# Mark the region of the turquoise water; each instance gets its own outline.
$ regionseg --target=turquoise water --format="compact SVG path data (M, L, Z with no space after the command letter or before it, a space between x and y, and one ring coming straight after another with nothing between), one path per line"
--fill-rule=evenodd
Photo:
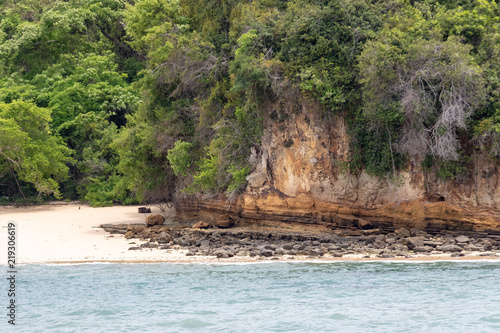
M18 292L17 325L9 328L5 314L0 325L0 331L17 332L443 332L500 332L500 262L494 262L374 263L267 263L239 265L193 264L98 264L70 265L28 265L19 267L17 286ZM6 295L2 292L2 305L7 303Z

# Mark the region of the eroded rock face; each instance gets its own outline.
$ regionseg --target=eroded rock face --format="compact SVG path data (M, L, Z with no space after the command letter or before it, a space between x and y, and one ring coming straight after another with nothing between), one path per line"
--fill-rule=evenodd
M487 160L478 160L474 180L458 184L451 181L445 182L438 179L431 173L424 173L419 163L406 165L406 171L401 171L397 182L370 176L366 172L356 175L348 173L349 139L344 119L340 117L332 121L325 121L319 116L318 107L304 102L301 113L288 112L288 120L284 123L273 121L265 131L259 153L253 151L250 160L254 165L255 171L247 177L249 184L247 193L260 193L264 190L274 188L288 196L296 197L301 193L307 193L318 200L363 208L377 208L390 203L424 199L428 201L444 201L458 205L466 205L500 209L500 165Z
M194 215L202 211L219 216L230 214L249 221L274 221L322 224L328 224L334 227L394 230L404 227L432 231L441 230L500 230L500 165L485 160L478 162L475 179L463 183L445 182L423 171L419 163L408 164L405 171L401 171L397 182L370 176L365 171L357 175L349 173L349 141L346 124L342 117L328 121L322 120L316 106L303 103L301 112L288 112L287 120L271 122L265 131L260 148L253 147L249 161L254 165L254 172L248 176L248 187L238 200L229 204L224 196L189 198L179 201L179 217Z
M216 221L215 223L216 227L221 228L230 228L234 226L234 222L233 219L228 216L224 216Z

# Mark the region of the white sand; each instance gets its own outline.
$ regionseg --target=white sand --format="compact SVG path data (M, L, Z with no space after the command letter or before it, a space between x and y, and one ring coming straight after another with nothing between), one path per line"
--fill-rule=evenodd
M242 257L235 257L224 259L219 259L212 257L195 256L191 257L185 256L186 250L162 250L158 249L128 250L131 246L137 246L143 242L136 239L128 240L118 234L111 235L102 229L97 227L101 224L143 223L146 214L139 214L136 206L120 206L100 208L95 208L70 204L55 206L49 205L19 208L11 207L0 207L0 265L5 265L7 261L7 224L12 221L16 224L16 234L17 264L48 263L116 262L259 262L258 258ZM360 255L345 256L341 258L323 257L319 260L302 257L294 257L295 261L307 260L312 261L334 261L411 260L421 261L436 260L470 260L489 259L498 260L498 257L479 257L475 254L467 257L452 258L448 255L436 255L430 256L420 255L410 259L401 257L389 259L372 258L368 259L364 258ZM156 215L160 211L153 207L151 212ZM289 261L286 255L281 260Z
M136 206L93 208L86 206L72 205L40 206L18 208L10 207L0 207L0 244L7 243L7 226L10 221L16 222L16 231L17 263L25 264L31 263L70 262L114 261L150 261L163 260L174 261L187 258L182 252L168 254L164 251L152 250L128 251L129 247L138 245L128 244L134 242L141 244L139 240L127 240L121 235L116 234L112 235L100 228L94 228L104 223L143 223L147 214L139 214ZM7 264L7 250L5 245L0 250L0 264ZM152 207L152 213L159 213L159 210Z

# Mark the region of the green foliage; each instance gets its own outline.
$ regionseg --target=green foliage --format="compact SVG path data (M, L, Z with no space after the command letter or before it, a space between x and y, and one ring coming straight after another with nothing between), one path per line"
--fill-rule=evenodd
M255 30L251 30L243 35L238 39L238 47L235 51L235 56L229 67L229 72L232 78L232 83L231 92L238 94L245 94L250 96L257 91L265 90L269 84L267 73L263 65L265 60L263 53L255 57L256 52L255 47L258 37Z
M358 100L355 65L357 56L361 51L364 42L369 38L374 36L374 31L381 23L377 8L369 1L316 1L296 0L288 3L287 11L283 18L278 24L278 31L282 37L281 49L279 55L280 59L285 63L290 76L295 80L299 81L301 90L314 96L329 110L336 111L346 111L346 108L355 106Z
M92 179L90 184L88 186L88 190L85 196L85 200L87 200L92 207L99 207L110 206L115 203L128 204L133 204L137 202L135 199L130 197L126 191L120 192L119 185L122 179L122 177L116 174L111 176L105 180L96 179Z
M395 141L400 152L415 157L421 157L427 154L431 154L445 160L457 160L460 146L457 130L468 127L466 122L485 100L486 94L482 72L469 54L471 47L462 44L455 38L450 37L445 42L407 35L402 39L399 30L388 30L383 33L385 40L368 42L360 58L360 69L362 77L365 114L374 126L389 125L400 134L399 141ZM394 124L387 123L388 118L397 119Z
M127 27L127 33L132 39L129 44L134 47L138 51L148 55L149 61L153 66L160 64L166 60L175 47L171 37L172 32L179 30L186 30L188 21L179 14L180 9L179 0L138 0L133 5L127 4L125 15L125 23Z
M247 183L246 178L249 174L250 170L249 166L245 166L239 168L233 165L231 165L229 169L227 171L231 174L232 178L231 182L226 190L230 193L234 192L238 192L244 189L244 187Z
M460 179L468 175L464 170L470 162L462 157L483 151L495 159L500 155L500 21L497 2L485 0L384 0L258 0L254 1L146 0L129 1L121 0L5 0L0 5L0 103L1 109L0 198L23 194L28 197L41 193L85 199L96 205L131 202L133 197L146 202L172 201L178 191L197 192L224 191L236 194L244 188L247 174L252 172L248 159L251 147L258 147L266 127L274 120L285 126L294 112L300 112L303 99L320 102L325 122L335 115L346 119L351 142L349 158L343 163L350 172L366 171L377 176L394 176L407 160L420 161L426 170L438 172L438 177ZM289 139L284 148L294 144ZM31 129L31 123L42 124Z
M50 110L39 108L32 104L20 101L14 101L10 104L0 103L0 176L11 173L13 177L33 185L39 194L52 194L56 197L60 197L58 181L65 179L68 173L68 168L65 163L70 162L70 151L63 143L60 137L51 134L49 127L50 117Z
M179 140L174 144L174 148L168 150L167 159L169 160L170 166L173 170L176 176L186 176L187 172L191 165L192 159L190 152L193 144Z
M437 165L436 170L436 174L439 179L444 180L449 180L464 181L469 178L471 174L471 170L468 165L472 158L466 156L462 154L459 160L455 161L440 161Z
M219 47L226 43L230 27L230 20L233 9L240 1L236 0L180 0L182 11L192 21L192 25L195 30L201 32L210 42Z
M350 163L351 172L359 172L364 168L370 175L383 176L387 176L394 172L394 169L399 170L403 168L405 161L405 156L391 149L392 140L397 139L397 133L387 127L372 128L367 121L362 121L359 117L352 120L350 125L349 134L351 138L351 149L352 153Z
M60 61L34 77L31 83L37 88L38 94L35 98L38 105L47 106L53 110L54 121L51 125L55 128L83 113L92 112L105 112L119 125L124 124L125 114L129 113L138 103L137 95L126 82L126 75L117 72L117 66L110 55L82 54L61 56Z
M208 156L202 158L199 164L199 170L194 176L194 180L192 185L188 188L187 193L193 193L199 191L203 192L217 190L217 184L218 158L214 155L208 152Z

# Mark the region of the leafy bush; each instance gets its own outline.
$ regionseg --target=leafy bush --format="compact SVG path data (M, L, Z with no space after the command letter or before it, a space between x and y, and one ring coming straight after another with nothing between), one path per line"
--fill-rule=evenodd
M192 157L190 151L192 147L191 143L179 140L174 143L174 148L168 150L167 158L170 163L170 167L174 170L175 175L180 176L186 176L188 170L191 166L192 161Z

